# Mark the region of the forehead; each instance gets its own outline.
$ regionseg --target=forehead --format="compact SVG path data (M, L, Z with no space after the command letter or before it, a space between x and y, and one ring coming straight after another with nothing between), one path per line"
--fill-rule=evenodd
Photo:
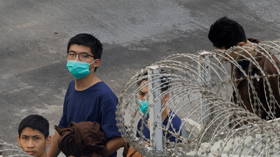
M68 52L69 51L71 51L69 50L74 51L80 53L80 52L84 52L91 53L91 48L87 46L75 44L74 44L70 45Z
M38 130L27 127L28 128L24 128L21 133L21 136L43 136L45 135Z
M147 85L148 81L146 79L142 79L144 80L140 81L140 85Z

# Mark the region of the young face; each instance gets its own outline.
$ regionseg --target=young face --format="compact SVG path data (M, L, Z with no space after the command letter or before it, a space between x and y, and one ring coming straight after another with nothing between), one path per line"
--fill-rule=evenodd
M139 92L139 95L140 99L143 99L147 98L148 91L148 87L147 82L148 84L147 80L143 80L143 82L142 80L139 86L141 88Z
M141 81L140 85L139 83L140 90L138 94L138 98L142 100L148 99L147 98L149 89L148 88L148 81L146 80L142 80L144 81ZM164 104L168 101L169 97L169 94L165 94L162 98L161 103Z
M18 138L18 142L19 146L23 149L23 151L32 156L37 157L42 157L46 155L46 148L48 143L49 145L49 137L45 138L45 137L40 131L29 128L26 128L22 130L21 134Z
M91 51L90 47L85 46L81 45L74 44L69 47L69 48L67 56L67 60L76 60L82 62L92 63L90 68L93 69L96 67L100 66L100 59L94 59L94 55L91 52Z

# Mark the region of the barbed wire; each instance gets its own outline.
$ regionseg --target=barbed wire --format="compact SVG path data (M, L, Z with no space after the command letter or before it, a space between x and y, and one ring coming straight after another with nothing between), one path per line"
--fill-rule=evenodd
M145 156L265 156L280 156L280 151L279 134L280 124L276 118L280 118L280 97L279 88L280 64L279 60L280 50L280 41L266 41L259 44L250 43L245 46L239 47L233 47L228 50L199 51L194 53L180 53L169 56L151 65L144 68L133 76L126 84L120 95L120 101L117 111L117 122L122 134L130 144ZM143 94L143 89L147 90L146 97L148 111L144 115L139 109L139 94ZM167 83L161 80L168 77L168 90L162 91L163 85ZM156 114L154 111L159 105L160 109ZM142 124L143 120L147 123Z

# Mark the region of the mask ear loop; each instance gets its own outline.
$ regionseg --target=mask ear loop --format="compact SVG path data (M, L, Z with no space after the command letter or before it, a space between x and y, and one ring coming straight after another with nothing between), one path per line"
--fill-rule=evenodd
M95 58L92 63L89 63L89 69L91 65L95 63ZM96 67L93 68L95 69L90 69L90 72L94 72Z

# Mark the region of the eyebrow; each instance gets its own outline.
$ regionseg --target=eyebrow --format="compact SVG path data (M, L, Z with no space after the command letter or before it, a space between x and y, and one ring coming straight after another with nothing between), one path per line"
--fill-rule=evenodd
M93 55L89 52L78 52L71 50L67 51L69 52L73 52L78 54L85 53L91 55Z
M40 137L40 135L21 135L21 137Z

